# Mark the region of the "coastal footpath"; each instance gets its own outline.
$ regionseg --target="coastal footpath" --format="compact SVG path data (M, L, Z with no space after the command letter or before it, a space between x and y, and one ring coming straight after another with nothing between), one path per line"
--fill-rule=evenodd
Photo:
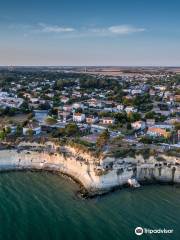
M101 194L124 185L127 185L130 179L136 179L139 183L154 182L180 183L180 158L161 155L158 160L154 156L144 160L142 155L135 156L134 158L130 157L124 158L115 158L104 155L98 158L88 153L72 147L71 146L55 147L50 146L46 147L31 143L31 144L20 144L17 149L9 149L0 150L0 171L25 170L45 170L59 172L69 176L81 184L87 191L89 195Z

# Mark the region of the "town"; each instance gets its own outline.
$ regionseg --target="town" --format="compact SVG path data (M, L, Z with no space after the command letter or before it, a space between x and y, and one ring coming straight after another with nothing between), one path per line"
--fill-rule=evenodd
M164 151L164 150L178 153L180 146L180 75L170 69L166 70L162 69L150 69L146 70L128 69L122 70L117 74L96 71L86 68L74 69L54 68L16 68L8 67L0 69L0 133L1 145L11 143L11 144L22 141L46 141L50 139L63 144L69 142L85 147L95 152L104 152L112 154L116 157L122 157L144 149L150 151L154 150Z

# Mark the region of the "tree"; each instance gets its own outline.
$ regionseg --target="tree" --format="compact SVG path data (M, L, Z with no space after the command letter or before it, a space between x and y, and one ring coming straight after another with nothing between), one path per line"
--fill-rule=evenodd
M108 129L107 129L101 133L97 139L96 143L97 147L101 149L106 145L107 145L109 138L110 140L110 135Z
M49 125L53 125L57 123L57 120L49 116L49 117L46 118L46 123Z
M175 129L176 131L180 130L180 122L176 122L174 123Z
M78 126L74 123L68 123L70 124L66 125L65 132L67 136L73 136L78 134L79 132Z
M24 113L29 113L30 111L29 106L27 101L24 101L20 107L20 110Z
M128 121L132 123L133 122L137 121L141 119L141 114L140 113L132 112L128 114Z
M151 144L152 142L152 138L145 136L143 136L140 140L141 143L147 144Z
M50 105L47 101L44 103L40 104L39 109L42 110L48 110L52 107Z
M21 136L22 132L22 127L19 125L17 125L16 134L16 136Z
M3 130L1 131L0 132L0 140L4 140L6 138L6 134Z
M29 136L33 136L34 133L32 129L30 129L25 133Z

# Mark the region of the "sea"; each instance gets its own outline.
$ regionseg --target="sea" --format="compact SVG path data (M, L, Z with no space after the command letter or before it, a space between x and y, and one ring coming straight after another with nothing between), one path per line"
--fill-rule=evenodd
M0 174L0 240L83 240L126 240L143 239L164 240L168 239L176 240L180 240L180 187L173 185L149 185L134 189L125 188L106 195L97 197L90 199L84 199L78 194L79 186L67 177L46 172L8 172ZM138 227L142 228L141 235L136 235L135 230Z

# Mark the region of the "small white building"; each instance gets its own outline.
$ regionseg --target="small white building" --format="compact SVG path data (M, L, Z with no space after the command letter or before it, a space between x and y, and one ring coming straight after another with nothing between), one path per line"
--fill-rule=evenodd
M131 123L132 128L135 130L144 130L146 126L146 125L144 121L137 121L133 123Z
M69 101L69 97L65 96L62 96L61 99L62 104L63 103L67 103Z
M27 135L29 131L32 131L34 135L37 135L41 133L41 126L36 122L30 122L24 127L23 128L23 134L26 135Z
M137 112L137 108L136 110L133 106L127 106L125 109L126 113Z
M155 119L146 119L146 123L148 127L155 125Z
M124 105L123 104L119 104L118 106L117 104L117 110L119 111L123 111L124 107Z
M73 116L73 121L77 122L81 122L85 121L85 114L81 113L74 113Z
M134 89L131 91L132 95L137 95L142 93L142 90L140 89Z
M82 103L74 103L73 106L74 109L80 109L78 108L84 109L84 104Z

